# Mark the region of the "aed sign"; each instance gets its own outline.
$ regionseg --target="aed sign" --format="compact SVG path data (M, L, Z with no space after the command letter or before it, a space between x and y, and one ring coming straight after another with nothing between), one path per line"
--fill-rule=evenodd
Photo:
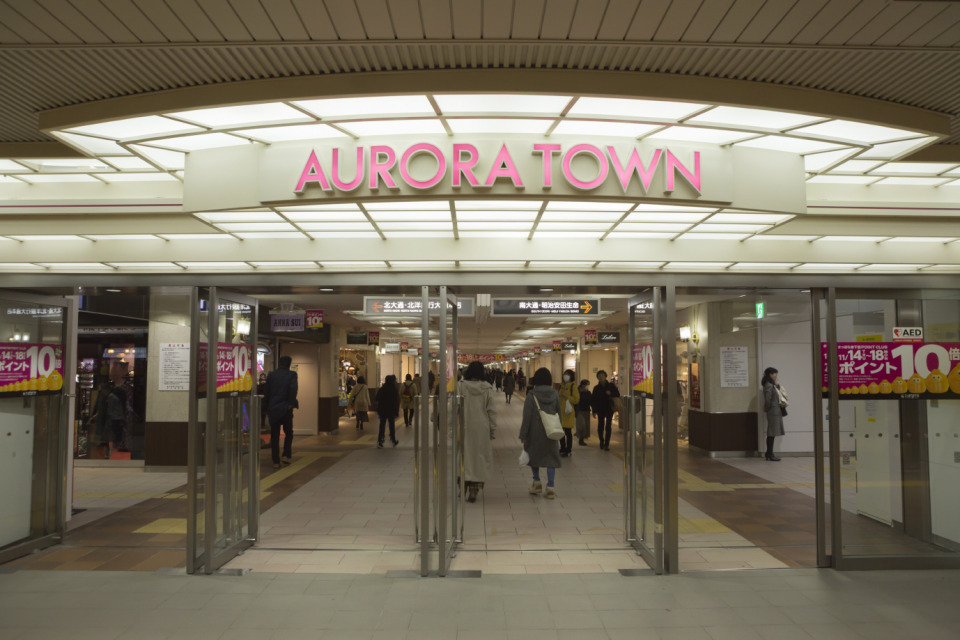
M893 342L900 343L919 343L923 342L923 327L894 327L892 332Z

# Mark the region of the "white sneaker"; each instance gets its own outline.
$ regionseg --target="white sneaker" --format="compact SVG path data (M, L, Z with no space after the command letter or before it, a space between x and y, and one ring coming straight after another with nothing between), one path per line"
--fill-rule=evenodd
M529 490L530 494L536 495L543 493L542 484L539 482L534 482Z
M545 491L544 496L545 499L549 499L551 500L555 498L555 493L553 488L548 486Z

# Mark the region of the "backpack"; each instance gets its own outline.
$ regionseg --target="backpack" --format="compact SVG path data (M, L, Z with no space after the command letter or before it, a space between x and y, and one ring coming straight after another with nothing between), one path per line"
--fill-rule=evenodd
M414 394L413 390L414 386L412 383L408 385L404 383L401 395L407 398L413 398Z

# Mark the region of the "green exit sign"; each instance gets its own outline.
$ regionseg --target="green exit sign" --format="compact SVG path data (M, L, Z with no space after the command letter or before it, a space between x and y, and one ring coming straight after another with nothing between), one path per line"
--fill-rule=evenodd
M756 302L756 318L761 319L765 317L765 302Z

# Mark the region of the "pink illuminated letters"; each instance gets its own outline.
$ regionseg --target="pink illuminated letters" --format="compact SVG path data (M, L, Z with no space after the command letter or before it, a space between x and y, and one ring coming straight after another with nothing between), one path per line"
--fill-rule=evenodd
M530 172L530 161L518 167L507 143L501 143L493 161L484 158L491 150L488 142L483 153L475 144L455 143L446 148L422 141L405 148L398 156L399 150L387 145L377 145L330 149L322 162L315 149L310 152L295 188L297 194L318 186L322 191L350 193L365 184L373 192L383 187L393 190L401 189L403 185L419 190L430 190L448 179L450 188L459 189L465 186L480 190L493 189L498 182L509 180L515 190L525 189L523 170ZM644 194L654 190L654 178L659 173L663 192L667 194L677 190L677 177L699 196L702 186L701 151L682 154L686 160L692 159L692 168L668 148L617 148L611 145L601 147L584 143L567 146L557 143L533 143L531 153L542 157L539 189L548 190L554 186L554 171L569 186L582 191L591 191L602 187L613 172L620 190L625 195L636 179ZM522 142L513 142L514 151Z

